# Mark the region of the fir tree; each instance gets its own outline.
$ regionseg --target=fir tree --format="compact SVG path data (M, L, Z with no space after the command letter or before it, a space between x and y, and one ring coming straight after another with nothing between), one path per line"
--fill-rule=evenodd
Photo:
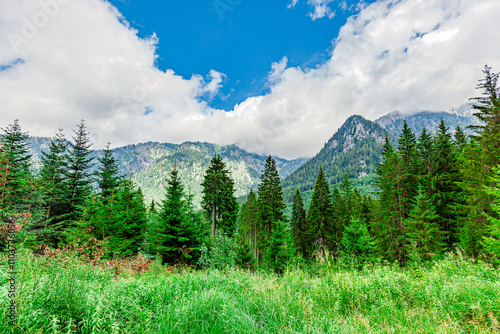
M270 239L268 247L266 253L266 261L270 268L279 273L282 273L285 269L287 264L292 257L296 251L293 244L292 236L290 231L287 227L285 222L281 221L277 221L275 226L276 226Z
M372 250L372 241L366 225L361 219L357 218L353 218L349 223L344 230L341 242L342 246L342 253L344 257L350 257L352 256L358 258L362 262L369 260L371 256Z
M283 198L283 193L279 175L275 161L270 155L266 160L265 167L261 176L258 191L259 215L261 230L261 240L258 241L260 248L259 253L262 255L267 247L267 243L270 237L274 232L276 222L284 221L284 216L283 211L284 207Z
M258 248L259 228L259 210L258 201L255 192L251 189L246 202L242 205L241 209L240 220L240 231L246 243L250 246L252 255L255 261L257 262L259 258Z
M419 257L427 260L431 260L435 256L439 255L445 245L443 241L443 233L440 229L439 220L439 216L429 197L425 193L421 186L419 188L414 206L407 221L406 220L407 230L408 250L411 251L413 244L418 253Z
M113 155L113 151L110 147L109 141L107 145L103 151L104 155L102 158L98 158L99 163L97 173L97 181L101 192L101 196L104 198L110 197L116 189L119 184L121 177L119 176L119 172L117 163Z
M483 125L470 127L477 131L471 143L464 148L462 153L459 157L460 175L460 180L459 184L462 190L464 204L456 206L459 213L459 237L461 246L470 254L477 255L483 251L483 238L490 222L485 218L492 213L493 196L484 191L491 186L492 172L500 163L500 103L497 83L499 74L493 73L490 67L486 66L483 71L485 78L480 81L477 88L483 91L482 97L472 98L475 102L473 107L476 111L475 116L485 123Z
M158 216L159 223L158 230L153 237L156 242L156 249L162 255L164 262L173 264L179 256L178 255L179 250L183 248L192 248L197 246L196 227L192 224L192 220L188 216L188 207L192 205L186 199L184 188L178 175L178 172L175 168L171 173L171 177L167 180L167 184L165 198L162 203L162 207Z
M456 222L457 218L452 207L457 199L459 189L455 182L458 180L458 170L456 152L452 140L452 135L449 133L444 121L441 119L434 141L434 152L433 159L435 167L432 183L433 189L432 200L436 207L436 211L439 216L439 220L444 239L449 250L457 240L456 236L457 230Z
M321 240L323 244L327 245L327 247L331 248L335 247L333 238L334 232L334 220L332 202L330 190L323 171L322 167L320 166L313 192L307 219L309 223L309 238L314 242Z
M7 198L8 196L11 200L12 209L18 213L26 211L30 204L31 186L32 176L30 170L30 162L32 157L29 152L28 134L22 131L21 127L17 119L13 123L3 130L4 132L0 139L0 143L3 147L3 152L4 158L7 163L8 174L6 174L6 185L5 189Z
M454 135L454 143L456 148L457 154L461 154L465 147L468 143L467 136L460 126L458 124L457 126Z
M308 244L310 241L308 237L308 226L306 214L300 190L297 188L296 192L293 199L293 203L291 225L293 240L298 252L304 257L309 257L308 250L309 246Z
M494 203L492 207L493 213L487 215L487 218L490 224L487 229L487 233L483 237L483 243L485 251L495 256L495 260L500 263L500 168L497 168L494 176L492 180L492 185L487 188L487 193L494 197Z
M72 219L76 219L76 209L82 205L87 197L91 195L93 181L92 176L93 158L91 155L92 151L88 133L85 126L84 119L78 126L78 130L74 131L73 142L70 142L69 147L68 165L66 178L69 201L70 205L65 209Z
M403 167L401 156L395 152L386 134L382 150L382 156L383 162L378 164L376 184L380 190L377 211L374 219L372 223L371 231L375 238L376 251L379 257L391 261L398 261L402 263L406 262L406 244L404 218L406 218L405 205L405 193L403 183L405 176L405 170Z
M48 152L42 151L41 162L40 177L44 186L46 214L45 218L46 222L43 233L44 235L42 238L45 243L54 246L62 237L54 227L57 223L64 219L65 209L68 205L68 191L65 186L65 177L67 173L67 152L68 144L64 136L62 128L51 141Z
M212 222L212 238L215 238L216 228L221 228L227 233L232 234L235 228L235 224L237 219L238 208L238 204L234 195L234 182L231 177L230 174L220 156L216 155L211 159L211 164L207 170L202 184L203 190L202 206L208 219Z

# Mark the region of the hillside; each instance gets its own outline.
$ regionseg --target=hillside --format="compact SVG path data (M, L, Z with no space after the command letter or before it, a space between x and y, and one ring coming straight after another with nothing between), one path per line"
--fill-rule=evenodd
M458 124L464 129L469 125L481 124L476 117L472 115L471 105L468 104L448 112L439 112L421 111L409 114L403 114L397 111L388 114L373 122L357 115L350 117L325 145L318 154L283 180L285 202L290 203L296 188L299 187L304 194L304 201L307 207L318 169L321 164L331 187L335 186L341 181L346 172L352 180L354 185L358 187L361 192L376 192L373 182L382 142L386 131L391 138L392 142L396 144L405 120L414 133L415 132L418 136L424 127L433 135L442 117L452 133Z
M325 145L319 153L309 161L300 167L292 174L284 179L283 186L285 201L290 202L297 186L304 192L312 190L314 186L316 175L320 165L324 168L325 174L331 186L340 182L347 172L351 178L366 178L375 172L376 164L379 160L379 153L383 139L386 131L379 125L366 119L361 116L356 115L350 117Z
M252 187L256 188L260 178L261 171L264 167L266 156L249 153L234 145L226 146L219 146L214 144L195 142L186 142L182 144L176 144L150 142L134 145L130 145L114 149L114 156L118 163L121 174L130 176L135 183L143 189L147 203L154 199L159 202L163 197L166 183L165 179L169 176L172 169L176 166L180 176L187 190L194 194L195 207L199 207L201 200L201 184L206 170L210 163L211 158L216 154L221 154L235 181L236 197L245 196ZM278 168L282 177L287 176L309 159L297 159L291 161L275 157ZM32 137L30 144L34 162L40 161L41 152L48 149L51 138ZM95 151L94 156L101 156L103 151Z

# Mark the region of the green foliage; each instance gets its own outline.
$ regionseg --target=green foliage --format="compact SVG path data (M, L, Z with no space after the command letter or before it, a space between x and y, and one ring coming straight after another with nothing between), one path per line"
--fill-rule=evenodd
M294 243L297 249L298 253L304 257L308 257L309 242L311 241L308 234L309 226L308 228L307 214L302 200L302 196L298 187L293 199L293 210L291 222L291 229Z
M0 332L37 333L128 333L132 334L167 333L387 333L395 332L410 333L496 333L500 314L500 270L479 261L473 261L458 255L450 255L428 268L375 265L356 270L335 267L318 275L311 275L305 270L286 271L281 275L237 270L184 272L180 275L169 272L157 262L150 263L150 272L114 278L113 270L83 264L80 258L61 255L55 258L36 257L21 249L18 254L17 271L18 293L16 297L18 317L13 329L8 323L7 312L0 312ZM4 273L7 269L6 255L2 254L0 260L0 270ZM7 276L0 277L0 289L8 292ZM1 305L8 305L8 293L1 293L0 300Z
M417 252L418 257L427 261L434 259L440 255L445 245L443 241L443 234L446 232L440 229L439 220L440 216L437 214L435 206L433 206L431 201L424 191L422 187L419 187L414 206L409 217L405 222L408 241L407 249Z
M260 239L259 235L260 231L259 214L259 206L257 198L255 192L251 189L247 199L247 201L241 206L239 233L241 242L243 247L248 247L250 251L255 262L259 260L258 246Z
M276 226L270 239L268 247L265 254L266 264L270 269L278 273L282 273L285 269L288 263L294 255L297 249L294 247L293 240L291 232L283 221L279 221L274 225Z
M120 181L119 171L117 163L113 155L113 151L110 147L110 143L109 142L104 150L104 155L102 158L98 158L99 165L96 173L98 185L100 189L102 198L106 198L111 195L117 187Z
M91 145L88 133L85 126L84 119L78 126L78 130L74 131L73 141L69 143L68 168L67 166L66 185L68 192L70 205L66 210L66 212L71 214L71 219L76 219L76 208L84 204L85 199L89 197L92 192L92 182L94 181L92 177L92 170L94 158L91 156L92 150L90 149Z
M217 229L221 229L226 233L231 235L234 231L238 212L238 204L234 195L234 182L220 155L215 155L212 159L210 165L207 170L202 184L203 190L202 206L207 220L212 221L212 237L215 237Z
M342 182L346 173L353 179L362 178L375 173L376 169L376 165L380 160L380 154L381 146L380 141L383 137L385 132L381 126L358 115L354 115L347 120L325 145L317 155L301 166L289 176L283 180L283 190L285 202L292 202L297 186L304 193L311 191L314 187L317 173L321 164L328 184L332 188ZM367 184L364 184L367 193L376 190Z
M217 233L215 237L209 242L208 247L205 243L200 247L201 254L198 263L202 268L209 268L230 271L234 268L237 260L237 244L235 239L222 233Z
M201 228L200 218L194 211L192 207L192 197L185 194L184 188L178 176L178 172L175 168L171 173L171 177L167 180L167 184L165 198L162 203L162 207L158 214L158 225L151 228L151 237L154 242L154 252L158 252L163 258L163 262L174 264L179 257L179 249L189 249L193 250L199 247L200 241Z
M487 218L490 224L489 224L487 232L488 233L483 236L483 240L485 251L494 256L496 261L500 263L500 195L500 168L497 168L493 180L493 185L487 188L487 193L494 197L495 201L493 207L492 205L493 212L492 214L488 214Z
M354 257L358 259L360 263L362 263L371 259L373 250L371 237L368 231L366 224L361 220L357 218L352 218L350 224L348 224L343 232L342 241L342 254L344 258Z
M334 232L333 219L334 221L332 202L330 190L325 178L325 177L322 167L320 166L317 177L316 183L314 189L310 207L308 212L307 219L309 223L309 240L315 241L321 239L328 247L332 247L332 237Z

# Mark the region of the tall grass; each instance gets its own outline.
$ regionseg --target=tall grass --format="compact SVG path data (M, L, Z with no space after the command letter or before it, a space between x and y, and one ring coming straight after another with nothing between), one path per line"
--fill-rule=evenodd
M308 274L303 270L289 268L282 276L240 270L224 273L217 271L192 271L177 273L167 270L156 262L150 263L149 272L116 276L115 270L88 265L75 256L37 257L25 249L18 253L17 298L18 317L14 328L8 324L6 306L0 314L0 333L272 333L492 333L499 331L500 307L500 271L487 264L469 260L459 254L449 255L429 268L419 267L403 268L387 265L373 265L360 270L331 267L322 271L321 276ZM7 306L6 256L2 255L0 269L0 303Z

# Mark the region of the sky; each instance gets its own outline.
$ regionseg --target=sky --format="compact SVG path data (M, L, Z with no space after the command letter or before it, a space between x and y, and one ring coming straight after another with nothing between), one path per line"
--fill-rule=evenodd
M224 0L164 1L140 0L0 0L0 127L4 128L18 118L24 130L35 136L52 136L62 126L69 138L81 119L85 121L95 148L102 148L109 140L113 147L150 141L178 143L186 141L205 141L222 145L235 144L251 152L276 155L288 159L314 156L350 115L357 114L373 120L392 111L445 110L458 107L480 93L475 88L486 63L496 72L500 70L500 31L500 1L496 0Z

